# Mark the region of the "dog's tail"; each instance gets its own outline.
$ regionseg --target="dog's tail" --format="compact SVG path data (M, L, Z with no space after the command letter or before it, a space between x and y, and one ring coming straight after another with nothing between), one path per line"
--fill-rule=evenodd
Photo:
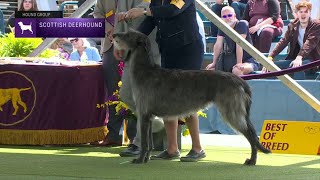
M248 140L250 139L254 142L250 142L251 145L251 143L253 144L262 152L268 154L266 153L271 153L271 151L263 146L259 141L259 140L254 127L250 119L250 118L251 100L250 98L250 101L247 102L246 107L246 112L247 112L245 117L247 125L247 131L243 133Z
M30 87L28 88L23 88L19 89L20 93L22 91L30 90L32 88Z
M223 118L231 127L244 135L249 142L251 146L251 158L244 163L248 165L253 165L256 163L257 155L257 151L260 150L265 153L270 153L270 150L263 147L260 143L257 135L253 125L250 120L250 109L252 101L251 100L251 92L250 88L248 84L242 80L238 80L234 78L233 81L234 85L233 88L229 88L217 95L215 101L220 113Z
M249 86L247 83L243 83L244 94L243 95L243 101L245 108L245 119L247 127L248 128L244 131L242 131L242 132L246 138L247 138L251 145L255 146L258 149L264 153L271 153L271 151L263 146L260 143L254 127L250 119L250 113L252 101L251 98L251 91Z

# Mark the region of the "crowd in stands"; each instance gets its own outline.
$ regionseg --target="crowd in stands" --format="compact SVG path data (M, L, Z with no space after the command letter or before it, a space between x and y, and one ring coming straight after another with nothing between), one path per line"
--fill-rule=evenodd
M282 69L290 67L296 67L306 63L317 59L319 57L309 57L312 56L316 56L319 45L314 45L319 42L319 36L311 34L310 29L319 22L319 1L306 0L294 1L290 0L286 2L288 6L286 6L288 9L281 9L279 4L284 2L283 1L273 0L248 0L247 2L235 0L227 2L233 7L237 20L246 20L249 25L249 32L251 37L248 41L254 45L259 51L266 54L270 54L270 59L280 53L287 46L289 46L286 58L286 60L294 60L298 57L303 60L303 63L291 63L288 61L284 61L276 62ZM243 62L242 66L243 72L241 73L233 69L238 67L238 60L234 60L232 63L229 61L224 61L220 65L218 60L229 59L229 55L224 52L232 52L235 57L238 52L235 51L234 45L229 43L227 46L222 46L221 34L215 25L212 25L211 30L211 36L216 36L217 40L213 49L213 62L207 66L207 69L222 69L226 71L233 72L238 75L251 73L256 70L247 71ZM281 11L286 11L289 9L289 12L293 12L292 17L295 17L288 26L288 31L284 30L284 24L281 15ZM222 10L225 6L229 6L222 0L217 0L216 3L211 6L212 11L218 15L222 15ZM271 46L274 40L283 36L283 37L273 50ZM307 8L305 13L302 16L299 10L302 7ZM234 18L231 15L225 18L221 16L224 21L227 21ZM304 75L295 76L294 79L305 79ZM302 18L307 22L307 26L302 26ZM295 26L295 31L292 30L291 26ZM244 56L242 61L246 62L246 58ZM264 67L262 72L267 71ZM292 37L293 33L296 33L294 37ZM303 56L298 56L298 54L303 54ZM310 48L310 40L312 45ZM262 68L260 65L259 70ZM244 6L244 12L242 10ZM223 39L229 39L224 37ZM223 64L224 67L220 67ZM246 54L245 50L243 53Z

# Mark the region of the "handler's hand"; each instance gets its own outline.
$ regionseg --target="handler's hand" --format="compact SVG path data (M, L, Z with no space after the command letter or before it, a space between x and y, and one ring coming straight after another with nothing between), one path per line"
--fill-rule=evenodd
M118 22L123 21L125 20L127 13L125 12L121 12L117 13L117 18Z
M111 42L113 39L113 35L112 37L114 30L114 28L113 28L108 31L107 32L107 37Z
M138 17L145 15L143 14L144 10L143 8L133 8L128 11L127 12L126 19L134 19Z

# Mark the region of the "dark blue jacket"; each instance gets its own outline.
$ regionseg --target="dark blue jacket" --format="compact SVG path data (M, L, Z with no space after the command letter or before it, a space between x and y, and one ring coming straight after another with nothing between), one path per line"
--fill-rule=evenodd
M157 35L156 40L161 50L172 49L180 47L201 39L201 36L199 32L199 29L196 18L195 0L183 0L184 4L181 9L174 5L169 3L173 0L151 0L150 7L153 16L149 16L143 21L138 29L141 32L147 35L149 35L156 26L157 28Z

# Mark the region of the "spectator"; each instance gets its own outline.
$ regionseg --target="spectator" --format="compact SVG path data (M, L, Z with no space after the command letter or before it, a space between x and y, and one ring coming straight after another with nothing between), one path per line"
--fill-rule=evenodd
M100 61L101 59L100 55L98 51L95 47L90 47L90 45L86 38L69 38L70 43L72 43L74 51L73 49L73 51L70 55L69 59L72 61L88 60L93 61Z
M95 18L106 18L106 27L105 32L106 30L105 38L102 40L101 47L104 77L107 89L107 96L111 97L113 93L118 89L118 83L120 80L120 76L118 72L118 67L119 61L114 58L113 51L112 36L114 29L115 15L117 3L120 0L98 0L95 6L93 14ZM119 130L121 127L123 121L122 117L116 115L115 105L108 107L108 115L109 113L107 127L109 131L107 135L104 140L97 143L92 143L93 145L108 146L122 146L122 138L119 134Z
M19 6L18 12L19 11L38 11L38 8L36 0L22 0ZM15 13L13 13L9 18L6 26L5 33L9 33L11 32L10 27L13 28L14 28L15 24Z
M269 56L273 58L279 54L285 47L289 45L289 51L288 56L283 60L277 61L274 63L282 69L290 67L298 67L311 61L318 60L320 59L320 45L319 47L320 39L320 22L312 19L311 16L312 5L311 2L301 1L295 6L297 18L293 22L288 25L288 29L286 32L284 37L278 42L276 46ZM294 79L305 79L305 72L294 73ZM262 71L267 71L264 67Z
M316 19L320 19L320 1L318 0L304 0L307 1L311 2L311 3L313 7L311 13L311 18ZM302 0L288 0L291 8L294 12L295 10L295 5L299 3L299 1L304 1ZM295 18L297 18L296 13L294 13Z
M229 6L233 7L234 10L236 14L237 19L240 20L242 19L245 9L247 5L248 0L228 0Z
M244 74L248 74L259 69L260 65L245 51L229 37L224 34L220 29L218 32L217 40L214 46L214 55L213 62L206 67L207 70L215 70L218 63L222 63L223 67L222 70L224 71L231 72L236 75L240 76ZM230 5L222 8L221 16L225 22L237 32L250 43L252 44L248 26L248 22L244 20L237 20L234 9ZM221 55L221 62L217 62L219 57ZM226 46L223 46L225 42Z
M247 20L249 23L249 31L252 36L253 45L260 51L263 53L268 53L270 49L272 41L275 37L282 35L283 22L280 16L280 6L278 0L249 0L244 13L244 20Z
M224 4L224 0L216 0L216 2L211 8L211 9L216 15L220 17L222 8L227 5ZM216 37L218 32L218 27L212 23L211 24L211 35L214 37Z
M145 34L150 34L153 29L157 26L157 42L161 51L161 66L168 69L178 69L193 70L200 69L201 67L204 56L204 48L198 25L196 18L196 9L194 0L184 0L182 4L175 1L171 2L167 1L151 0L150 7L145 9L139 9L135 8L128 11L127 16L129 18L135 18L143 15L147 16L138 29ZM180 158L181 161L198 161L206 156L205 152L202 148L199 137L199 123L197 114L193 114L188 117L186 122L189 128L192 140L192 148L186 156ZM165 120L165 127L167 135L168 149L155 156L151 156L151 159L175 159L180 157L180 153L178 149L177 137L178 119L173 118Z

